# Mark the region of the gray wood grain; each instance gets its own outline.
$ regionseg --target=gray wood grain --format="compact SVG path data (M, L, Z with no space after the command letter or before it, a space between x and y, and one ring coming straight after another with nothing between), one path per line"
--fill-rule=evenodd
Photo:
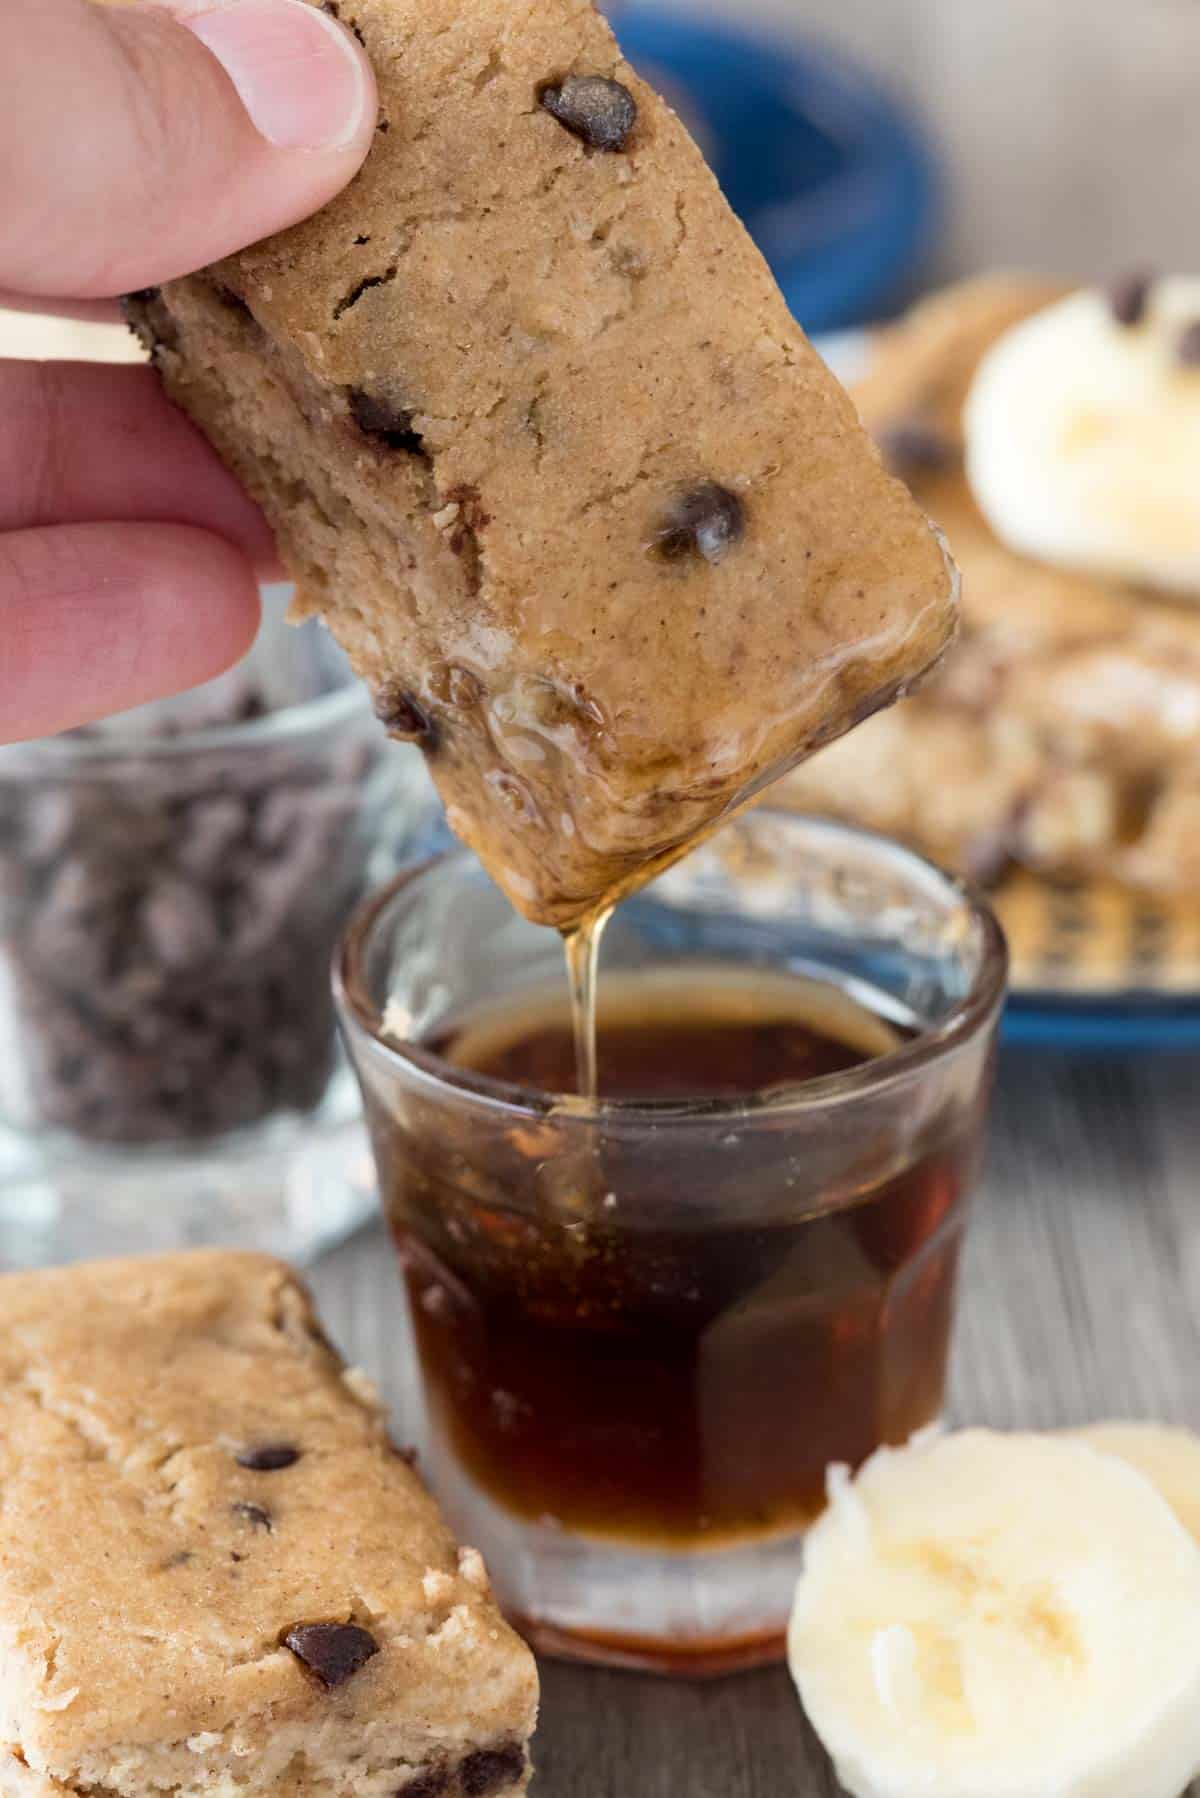
M973 1221L952 1373L951 1407L955 1420L1037 1428L1118 1415L1156 1417L1200 1427L1200 1108L1195 1101L1200 1062L1193 1055L1102 1059L1007 1051L1003 1059L989 1164ZM781 1670L695 1685L546 1664L538 1754L540 1798L832 1798L838 1789ZM313 1279L326 1317L347 1352L372 1372L402 1412L412 1373L405 1353L398 1284L388 1241L381 1230L367 1232L318 1266Z

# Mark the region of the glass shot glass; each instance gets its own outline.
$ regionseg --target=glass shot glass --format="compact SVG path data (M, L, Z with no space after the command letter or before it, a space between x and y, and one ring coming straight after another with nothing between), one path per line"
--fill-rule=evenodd
M316 625L292 632L278 602L248 663L208 686L88 729L0 748L0 1268L217 1243L262 1248L304 1261L371 1215L374 1199L357 1089L339 1051L326 967L336 939L359 898L398 866L400 849L431 805L419 756L388 742L361 687Z
M344 1033L364 1094L385 1213L401 1258L420 1381L412 1432L458 1530L485 1552L504 1606L539 1648L561 1656L689 1674L719 1673L779 1657L805 1529L823 1507L827 1466L852 1464L938 1420L942 1407L960 1250L980 1153L1007 962L1003 936L989 909L959 884L895 843L841 825L761 810L748 814L615 915L599 974L603 1069L605 993L669 991L701 1004L755 1006L765 981L821 1003L827 1035L877 1033L853 1066L736 1095L588 1101L503 1080L448 1058L445 1048L474 1019L502 1020L564 985L559 938L517 919L468 854L453 853L409 871L358 910L335 960L335 989ZM686 1030L655 1053L689 1055Z

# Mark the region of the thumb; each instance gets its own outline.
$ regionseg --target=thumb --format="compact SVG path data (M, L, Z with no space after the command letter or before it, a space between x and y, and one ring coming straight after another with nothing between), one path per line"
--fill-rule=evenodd
M329 10L298 0L168 0L158 5L95 5L83 0L0 0L0 167L5 174L0 223L0 287L33 296L94 298L118 294L186 273L315 212L350 180L370 148L376 121L375 83L366 55Z

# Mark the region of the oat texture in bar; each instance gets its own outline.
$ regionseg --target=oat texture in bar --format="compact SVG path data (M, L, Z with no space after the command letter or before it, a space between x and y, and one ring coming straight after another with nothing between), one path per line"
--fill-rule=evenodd
M322 1335L306 1294L284 1266L260 1256L210 1252L0 1277L0 1798L134 1798L272 1794L272 1798L509 1798L526 1791L537 1691L532 1657L496 1612L479 1555L456 1547L408 1460L392 1446L369 1384L342 1364Z

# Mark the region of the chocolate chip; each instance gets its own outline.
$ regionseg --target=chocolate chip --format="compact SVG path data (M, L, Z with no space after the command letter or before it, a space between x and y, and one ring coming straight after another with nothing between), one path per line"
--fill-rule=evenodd
M423 454L424 444L421 435L414 428L412 411L395 406L360 390L351 390L349 397L349 409L354 421L365 435L382 442L388 448L417 455Z
M332 1007L324 986L295 976L324 958L361 886L364 870L355 832L361 782L379 756L378 744L263 749L247 760L242 747L158 757L154 744L170 721L148 733L146 762L120 783L81 771L0 804L0 937L29 1084L31 1121L105 1143L165 1143L210 1139L284 1109L305 1113L319 1103L331 1070L335 1039ZM215 727L263 709L263 694L240 685L210 716Z
M161 1570L169 1571L187 1564L193 1559L192 1552L184 1550L174 1553L161 1563Z
M392 737L430 747L435 734L432 722L409 692L389 686L375 696L375 713Z
M244 832L247 820L246 806L234 797L218 797L197 801L188 808L185 829L180 833L175 848L176 858L191 875L210 878L226 865L230 850Z
M339 788L313 791L297 788L283 788L265 796L255 818L255 842L272 851L287 855L307 841L311 841L316 865L337 856L344 847L345 830L352 823L354 794Z
M326 1689L338 1687L350 1679L379 1651L378 1644L367 1630L355 1624L329 1623L293 1625L282 1638L284 1644Z
M282 1442L264 1442L248 1445L239 1450L235 1457L238 1465L249 1470L259 1472L271 1472L285 1469L295 1464L301 1457L301 1450L293 1445Z
M1140 324L1144 318L1154 278L1146 271L1135 271L1126 274L1113 282L1107 290L1108 303L1113 317L1117 324L1125 328L1131 328Z
M471 1755L463 1762L460 1771L461 1788L465 1798L483 1798L520 1779L525 1772L526 1760L524 1751L519 1744L511 1744L499 1750L481 1751Z
M451 1782L451 1774L446 1767L434 1767L426 1770L404 1786L398 1789L395 1798L441 1798L449 1789Z
M560 84L549 84L540 91L540 103L558 122L593 149L614 152L624 149L637 121L638 107L633 95L620 82L600 76L570 76Z
M1180 365L1187 368L1200 367L1200 320L1196 320L1187 326L1179 339L1177 347L1177 358Z
M100 820L103 814L93 810L82 796L68 790L51 789L30 794L24 817L15 812L4 820L5 835L4 847L7 852L22 855L24 859L40 866L50 865L66 850L72 838Z
M705 482L677 499L655 539L653 547L664 559L677 560L691 554L699 554L712 565L719 564L745 533L745 509L740 498L728 489L714 482Z
M256 1504L245 1502L238 1502L231 1506L232 1513L256 1529L261 1529L270 1534L273 1530L272 1515L264 1508Z
M199 967L211 961L219 950L220 938L212 906L201 888L195 882L173 875L164 875L150 889L140 911L140 924L151 952L164 968L174 971Z
M948 435L932 422L917 417L896 423L879 433L879 447L887 465L892 472L902 477L944 472L954 467L960 459L957 448Z

